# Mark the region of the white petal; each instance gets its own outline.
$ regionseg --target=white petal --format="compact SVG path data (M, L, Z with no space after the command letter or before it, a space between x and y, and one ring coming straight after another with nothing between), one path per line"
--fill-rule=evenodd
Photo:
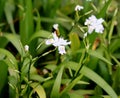
M97 20L97 23L101 24L102 23L105 21L101 18Z
M66 46L64 45L68 45L72 42L67 42L67 40L62 39L64 38L59 38L60 45Z
M95 29L94 26L88 26L88 33L91 34L94 30Z
M65 47L66 46L60 46L59 45L58 50L61 55L66 54Z
M52 33L54 40L58 40L59 39L55 31L54 33Z
M53 27L55 30L58 30L58 24L54 24Z
M44 42L46 43L44 44L49 45L54 43L54 40L53 39L49 39Z

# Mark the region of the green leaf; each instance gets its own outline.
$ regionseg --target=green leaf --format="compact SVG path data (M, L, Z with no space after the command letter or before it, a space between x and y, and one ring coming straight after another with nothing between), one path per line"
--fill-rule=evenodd
M61 92L61 96L71 90L76 84L83 76L84 75L79 75L79 76L74 79L74 80L69 83L69 86L68 84L66 88L63 88L65 89Z
M100 59L101 60L102 60L107 63L111 65L112 65L112 63L102 56L99 52L92 50L88 50L88 54L90 54L90 55Z
M38 31L31 36L29 40L29 43L33 40L37 38L46 38L50 37L51 33L47 31L43 30L40 30Z
M27 76L30 69L28 68L32 65L30 65L31 63L30 62L30 58L27 58L27 56L24 60L24 61L21 68L21 82L23 80L25 76L27 77L26 74Z
M61 66L61 67L55 80L51 93L51 97L49 98L59 98L60 96L59 92L60 90L61 83L63 71L64 70L64 66Z
M80 48L80 41L77 33L70 33L69 37L71 42L71 46L72 52L74 52Z
M103 7L100 11L97 16L99 17L97 18L102 18L100 17L105 18L107 10L112 0L108 0L104 5Z
M3 36L9 40L7 41L10 41L18 51L21 56L23 57L25 54L25 52L21 42L19 36L15 34L6 33L5 32Z
M2 54L3 55L7 56L7 58L8 58L10 63L12 63L8 66L11 68L13 68L17 70L18 69L17 62L17 61L13 55L7 50L0 48L0 58ZM13 66L10 66L11 65Z
M30 85L33 89L31 93L31 96L33 92L36 92L38 94L39 98L46 98L46 94L43 87L38 83L34 82L35 83L31 83Z
M20 3L19 7L20 5L23 9L24 10L20 9L19 10L19 17L21 18L22 16L22 19L20 21L20 32L21 42L24 44L22 45L28 44L28 41L29 39L32 35L34 31L33 15L32 10L32 0L24 0L26 1L22 0L19 0L19 5Z
M17 91L18 93L18 87L19 77L19 73L18 68L17 61L13 55L7 50L3 49L0 48L0 57L3 56L2 60L3 58L5 62L8 66L9 76L10 74L9 79L9 97L12 98L18 98L17 95L18 97Z
M85 98L85 97L79 94L73 92L69 92L68 94L70 97L71 98Z
M0 48L3 48L7 45L8 41L6 38L2 37L0 37Z
M94 94L94 90L88 90L84 89L80 89L78 90L74 90L73 92L80 95L88 95L86 94L90 95Z
M97 74L93 71L85 66L83 66L80 72L82 74L88 78L93 81L102 88L113 98L118 98L115 92L112 88L113 87L109 86L110 85Z
M15 6L14 2L10 2L10 0L8 0L5 4L5 10L4 8L5 12L5 13L7 20L7 21L10 26L10 28L13 34L14 33L15 34L16 33L15 30L13 20L13 14L12 16L14 9L15 11Z
M114 12L113 19L112 17L110 26L107 27L110 28L108 34L108 43L111 43L112 36L114 31L115 23L114 23L116 20L116 16L118 12L118 10L117 8Z
M120 66L118 66L116 71L115 72L113 79L113 87L117 94L120 95L120 77L119 79L120 73Z
M0 8L1 6L0 11L0 22L2 19L2 17L4 13L4 9L5 3L7 0L0 0Z
M8 65L2 60L0 60L0 80L1 78L0 85L0 94L4 86L7 82L7 77L8 69Z
M36 32L40 30L41 28L41 20L39 12L36 8L35 10L37 15L36 20Z
M101 61L99 61L99 63L98 67L99 71L98 70L99 74L100 75L101 75L106 82L110 84L112 80L110 75L109 72L108 66L107 66L105 62Z
M120 39L117 39L113 40L110 44L110 52L113 53L115 51L120 48L120 44L118 43L120 43Z

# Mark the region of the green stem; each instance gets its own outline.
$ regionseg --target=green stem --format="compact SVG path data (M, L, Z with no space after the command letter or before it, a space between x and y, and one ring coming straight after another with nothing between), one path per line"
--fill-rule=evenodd
M81 69L83 64L82 64L85 57L85 50L84 52L83 50L82 55L81 57L78 65L79 65L76 71L74 76L76 77L79 73L80 69Z
M71 90L76 84L83 76L82 74L80 75L73 80L61 93L60 96L61 96L65 93Z
M112 55L110 55L112 59L116 62L118 66L120 66L120 62Z

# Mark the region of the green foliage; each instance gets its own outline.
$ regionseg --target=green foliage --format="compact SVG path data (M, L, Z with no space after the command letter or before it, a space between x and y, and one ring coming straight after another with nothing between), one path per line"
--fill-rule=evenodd
M0 98L59 98L120 98L120 78L119 80L120 72L120 43L120 28L119 12L120 7L119 0L54 0L0 0L0 7L1 5L0 14L0 79L3 81L0 81ZM99 20L91 30L94 29L91 33L88 31L91 23L95 23L93 19L86 27L85 21L92 15L95 15ZM99 31L100 25L101 18L105 20L101 24L104 28L104 31L100 33L96 31ZM80 5L85 7L79 11L79 9L75 11L76 5ZM58 28L53 27L54 24L59 24ZM87 37L85 35L87 31ZM97 28L95 27L97 24ZM63 54L61 52L62 50Z
M2 82L1 80L0 83L0 94L4 86L7 82L7 72L8 68L7 64L3 61L1 59L0 64L0 70L1 68L0 74Z

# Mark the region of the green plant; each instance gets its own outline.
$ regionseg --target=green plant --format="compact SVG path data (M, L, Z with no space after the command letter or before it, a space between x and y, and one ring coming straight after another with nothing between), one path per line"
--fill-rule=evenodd
M1 0L0 3L1 6L0 13L0 75L2 81L0 81L0 97L3 98L53 98L107 98L118 98L120 95L119 87L120 81L119 77L120 73L119 50L120 47L119 42L119 19L117 25L117 20L119 16L119 4L117 7L117 0L75 0L77 1L69 0L29 0ZM52 25L56 23L60 25L57 28ZM115 6L111 5L113 2Z

